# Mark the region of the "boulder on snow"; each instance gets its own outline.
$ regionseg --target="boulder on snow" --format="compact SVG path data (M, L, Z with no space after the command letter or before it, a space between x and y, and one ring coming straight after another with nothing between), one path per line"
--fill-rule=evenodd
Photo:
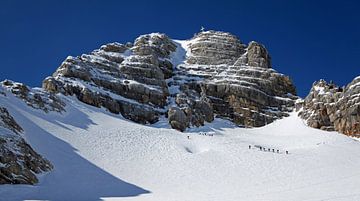
M188 123L189 123L188 119L185 113L180 109L176 107L173 107L169 109L168 114L168 120L172 128L176 129L183 132L188 127Z

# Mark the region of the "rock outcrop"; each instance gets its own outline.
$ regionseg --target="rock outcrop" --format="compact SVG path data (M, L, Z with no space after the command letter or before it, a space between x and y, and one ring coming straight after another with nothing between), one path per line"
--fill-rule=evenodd
M204 124L204 120L210 123L213 119L213 114L219 117L227 118L239 125L247 127L256 127L263 126L275 120L288 115L288 112L293 110L296 92L293 84L289 77L276 72L271 66L270 56L264 46L255 42L250 42L249 45L242 44L237 37L229 33L213 31L206 31L195 35L193 39L182 43L182 46L187 52L185 61L176 67L173 79L169 82L170 88L177 89L172 96L176 97L176 103L177 107L181 108L188 117L188 121L187 125L200 126Z
M52 93L61 93L67 95L74 95L82 102L98 107L104 107L114 113L120 113L125 117L139 123L155 123L163 113L168 116L170 125L174 128L182 131L191 126L202 126L207 122L213 121L215 116L229 119L240 125L248 127L262 126L284 116L294 107L295 89L289 77L282 75L271 68L270 56L264 46L255 42L251 42L247 45L243 44L237 37L229 33L214 31L206 31L196 34L191 40L183 41L174 41L164 34L154 33L141 36L136 39L133 44L110 43L93 52L76 57L68 57L51 77L46 78L43 82L43 88Z
M156 122L161 114L164 114L167 103L167 98L169 94L165 79L171 76L173 66L169 60L169 56L171 52L175 51L176 45L165 35L156 33L141 36L135 40L134 45L129 44L112 43L105 45L89 54L84 54L77 57L68 57L55 72L52 77L46 78L43 82L43 88L48 91L55 93L62 93L66 95L75 95L82 102L98 107L104 107L116 114L120 113L125 117L139 123L152 123Z
M229 33L222 32L216 31L208 31L204 32L201 32L194 36L189 42L188 47L191 53L186 59L187 64L212 65L217 65L224 64L231 65L242 55L246 52L246 46L240 42L240 40L235 36Z
M310 92L303 102L299 103L302 110L299 114L302 118L306 120L308 125L315 128L332 131L334 130L351 136L360 136L360 77L358 77L345 87L340 87L331 82L329 83L323 80L314 83Z
M173 107L169 109L168 114L168 118L169 122L172 127L173 128L181 131L185 131L185 129L189 126L188 122L189 123L188 117L186 115L184 111L176 107Z
M0 83L0 86L9 91L14 95L19 98L23 100L27 105L35 109L40 109L46 112L52 111L56 112L60 112L60 113L65 111L65 104L60 98L53 94L40 89L32 89L21 83L15 82L9 80L5 80ZM3 94L5 95L4 91Z
M25 141L20 134L23 130L9 113L6 108L0 106L0 184L34 184L38 182L38 180L35 174L49 171L53 168L49 161L45 159L33 150Z

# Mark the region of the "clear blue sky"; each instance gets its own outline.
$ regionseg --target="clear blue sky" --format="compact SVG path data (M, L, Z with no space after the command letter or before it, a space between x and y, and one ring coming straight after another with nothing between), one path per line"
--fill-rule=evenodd
M263 43L269 51L272 57L272 64L275 69L291 77L296 85L298 93L301 97L306 95L314 81L323 78L327 80L334 80L337 84L344 85L360 74L360 1L330 1L265 0L233 1L228 0L214 1L198 1L194 0L170 1L113 1L107 0L69 1L34 0L30 1L0 0L0 79L9 79L25 83L31 86L41 86L41 82L46 76L51 75L64 59L69 55L77 56L97 48L102 44L115 41L122 42L133 41L138 35L153 32L163 32L173 38L180 39L190 38L203 26L207 29L220 30L230 32L236 35L245 43L253 40Z

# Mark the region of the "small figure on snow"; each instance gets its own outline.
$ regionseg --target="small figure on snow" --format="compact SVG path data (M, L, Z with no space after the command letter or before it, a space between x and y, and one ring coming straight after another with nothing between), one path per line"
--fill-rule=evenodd
M286 154L288 154L288 151L286 151Z
M249 149L251 149L251 145L249 145Z
M190 139L190 136L188 134L187 138Z

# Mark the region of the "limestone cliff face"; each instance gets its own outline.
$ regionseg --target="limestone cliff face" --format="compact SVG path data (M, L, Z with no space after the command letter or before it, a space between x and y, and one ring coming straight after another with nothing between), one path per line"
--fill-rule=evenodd
M82 102L98 107L104 107L114 113L120 113L125 117L139 123L153 123L157 121L160 115L164 113L164 108L167 104L168 88L165 79L171 75L173 66L169 61L169 54L176 49L175 45L165 34L150 34L141 36L135 40L134 45L128 44L111 43L103 46L99 49L87 54L76 57L68 57L61 65L52 76L45 79L43 83L43 88L48 91L57 93L58 92L68 95L75 95Z
M222 32L216 31L207 31L205 32L201 32L194 36L189 42L188 46L190 53L186 60L188 64L211 65L216 65L223 64L232 65L239 57L245 53L246 46L240 42L240 40L235 36L229 33Z
M360 137L360 77L357 77L345 87L340 87L332 83L327 83L324 79L314 83L312 88L308 96L304 100L298 108L303 108L299 115L306 120L309 126L325 130L333 130L352 136Z
M256 127L263 126L277 119L287 115L293 109L296 91L289 77L279 73L272 69L270 57L264 46L255 42L251 42L247 45L241 43L237 37L229 33L213 31L206 31L196 35L190 40L181 44L187 53L185 61L176 67L173 79L170 83L170 87L177 86L180 90L173 94L176 98L177 107L178 105L188 117L189 121L188 125L202 126L205 120L211 123L213 114L219 117L227 118L239 125L247 127Z
M62 93L66 95L74 95L82 102L98 107L104 107L114 113L121 113L124 117L140 123L155 123L161 115L166 115L172 127L182 131L191 126L202 126L206 122L212 122L215 116L227 118L240 125L249 127L262 126L286 115L294 107L295 89L289 77L276 72L272 67L269 54L263 45L252 41L247 45L243 44L237 37L229 33L214 31L205 31L197 34L191 39L184 41L176 41L163 34L156 33L140 36L132 43L123 44L117 43L106 44L93 52L76 57L68 57L51 77L46 78L43 83L43 89L53 93Z

